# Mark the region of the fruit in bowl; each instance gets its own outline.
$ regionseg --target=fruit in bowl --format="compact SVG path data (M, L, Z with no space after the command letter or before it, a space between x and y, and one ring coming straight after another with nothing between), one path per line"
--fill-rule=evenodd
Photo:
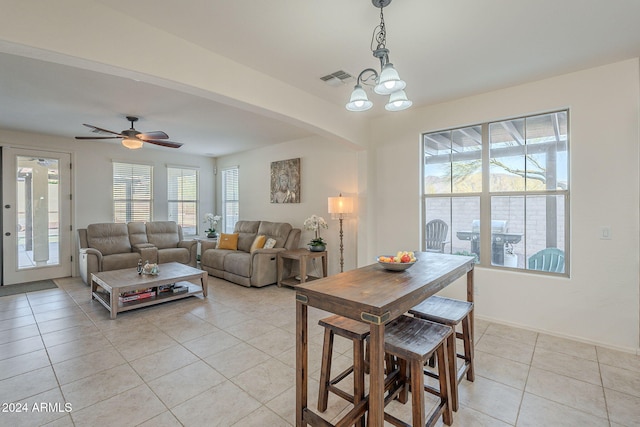
M384 268L388 270L396 271L400 271L405 270L413 265L417 260L415 257L414 252L410 251L398 251L395 256L391 255L387 256L379 256L377 259L378 263Z

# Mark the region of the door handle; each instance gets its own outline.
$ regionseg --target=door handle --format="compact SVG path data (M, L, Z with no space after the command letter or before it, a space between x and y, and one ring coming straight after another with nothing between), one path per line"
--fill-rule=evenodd
M5 235L5 236L9 236L12 234L10 232L6 232Z

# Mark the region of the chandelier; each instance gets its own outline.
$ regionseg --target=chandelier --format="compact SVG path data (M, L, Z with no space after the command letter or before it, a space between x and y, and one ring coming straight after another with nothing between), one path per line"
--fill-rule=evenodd
M408 99L404 90L406 83L400 78L398 73L389 61L389 51L386 47L386 31L383 13L383 8L390 4L391 0L371 0L374 6L380 8L380 23L374 30L371 44L373 56L379 59L381 70L379 74L374 68L368 68L364 70L358 75L357 82L352 93L349 101L346 105L346 109L350 111L365 111L370 109L374 104L369 100L365 91L361 85L374 86L374 92L381 95L389 95L389 100L384 109L390 111L400 111L409 108L413 103ZM377 45L373 50L374 43L374 39Z

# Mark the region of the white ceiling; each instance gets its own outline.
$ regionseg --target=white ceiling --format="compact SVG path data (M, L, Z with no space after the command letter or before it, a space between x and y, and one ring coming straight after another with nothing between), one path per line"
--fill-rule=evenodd
M390 59L407 83L406 92L416 107L497 89L555 75L640 56L640 0L395 0L384 10ZM117 131L129 128L125 115L140 115L140 120L135 127L140 131L164 130L172 140L184 143L181 151L213 156L222 155L309 136L309 131L277 120L182 92L126 78L0 52L0 128L38 132L69 137L91 135L82 122ZM236 0L183 0L179 2L151 0L95 0L100 4L131 17L144 25L152 26L294 86L343 109L354 82L334 88L320 81L320 77L341 69L355 76L364 68L380 66L369 50L373 29L379 22L379 9L373 7L370 0L278 0L274 1ZM370 98L377 107L366 115L390 114L381 109L383 99L373 93ZM92 28L108 37L110 28ZM140 59L144 60L144 51L137 42Z

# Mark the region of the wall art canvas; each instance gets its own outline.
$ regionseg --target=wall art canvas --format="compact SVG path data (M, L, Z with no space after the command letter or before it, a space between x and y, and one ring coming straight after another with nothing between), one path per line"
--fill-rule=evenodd
M271 203L300 203L300 158L271 162Z

